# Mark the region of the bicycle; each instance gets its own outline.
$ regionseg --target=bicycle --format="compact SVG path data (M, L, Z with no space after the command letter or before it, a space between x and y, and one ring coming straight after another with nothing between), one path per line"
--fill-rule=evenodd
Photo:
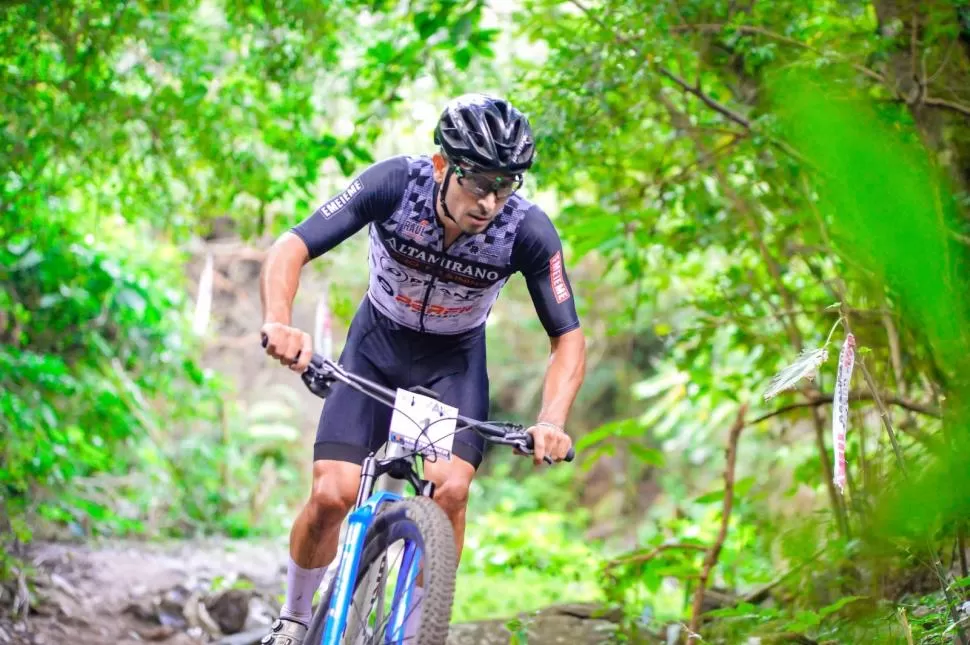
M419 645L444 645L448 636L457 570L457 558L451 522L432 498L435 484L422 478L416 468L416 458L425 459L436 452L428 429L438 421L425 420L422 424L411 419L420 429L412 449L391 432L381 460L372 451L364 461L356 501L349 514L347 530L337 550L338 567L313 614L304 642L308 645L323 645L383 643L403 643L405 623L416 605L411 607L412 590L420 575L424 579L421 616L415 639ZM324 400L334 382L341 382L407 416L396 404L397 397L410 395L440 401L436 392L422 386L393 390L348 371L329 359L315 353L301 378L310 391ZM508 422L483 422L454 413L454 435L460 429L474 429L491 443L513 446L525 455L533 452L533 438L522 425ZM416 495L407 498L395 490L373 491L375 481L383 475L409 483ZM402 539L405 544L396 550L403 563L392 593L388 583L390 545ZM366 614L349 615L359 594L370 602ZM574 459L574 451L570 449L565 461ZM353 638L351 628L360 632Z

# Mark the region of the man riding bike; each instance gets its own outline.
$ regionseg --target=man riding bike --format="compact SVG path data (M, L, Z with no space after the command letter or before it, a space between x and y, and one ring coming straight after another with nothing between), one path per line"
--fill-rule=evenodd
M560 462L573 444L563 428L585 373L585 343L564 264L559 234L545 212L516 193L534 157L534 138L527 118L504 99L473 93L451 100L442 112L433 137L440 151L432 156L397 156L370 165L349 186L272 244L260 277L267 353L300 374L307 368L314 347L310 335L291 326L291 310L303 264L327 252L369 223L369 288L351 323L340 362L349 370L393 388L420 385L437 391L445 403L474 418L488 419L488 378L486 368L485 321L503 285L516 270L523 274L539 318L550 339L550 356L545 373L541 410L528 432L534 436L534 462L539 465L546 456ZM387 440L391 410L340 383L333 385L320 417L315 444L312 493L292 526L285 603L263 645L301 645L311 616L312 598L335 556L341 522L355 501L363 459ZM484 440L474 431L464 430L455 435L452 459L425 463L425 477L435 484L434 498L451 521L460 557L470 483L483 458Z

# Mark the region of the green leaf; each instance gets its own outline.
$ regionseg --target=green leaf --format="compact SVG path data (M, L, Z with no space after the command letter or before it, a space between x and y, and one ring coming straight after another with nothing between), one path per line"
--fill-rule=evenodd
M722 501L724 496L724 489L713 491L694 498L693 502L699 504L707 504Z
M657 449L649 448L635 443L631 443L626 445L634 456L643 463L659 467L663 467L665 461L663 453Z
M584 435L577 440L575 446L576 451L586 450L608 438L616 436L626 436L633 432L638 433L642 431L638 420L634 419L624 419L607 423L602 425L596 429Z
M866 596L848 596L842 598L835 602L819 610L818 614L822 619L838 611L847 605L858 600L866 599Z
M795 621L788 623L785 627L786 630L796 632L803 632L820 624L822 618L816 613L811 611L803 610L795 613Z
M468 67L472 59L472 52L467 48L462 48L455 51L454 58L455 63L458 69L463 71L468 69Z

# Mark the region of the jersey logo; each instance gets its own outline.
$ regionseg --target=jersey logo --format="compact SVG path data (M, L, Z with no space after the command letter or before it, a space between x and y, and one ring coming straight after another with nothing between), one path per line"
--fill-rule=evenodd
M565 281L564 276L561 252L557 251L550 259L550 280L553 293L558 304L561 304L570 298L571 295Z
M359 179L355 179L345 190L318 208L317 212L327 219L338 212L352 200L354 196L362 190L362 184Z
M403 234L408 237L417 241L420 241L427 232L429 225L429 221L423 218L420 222L408 221L403 222L402 227Z

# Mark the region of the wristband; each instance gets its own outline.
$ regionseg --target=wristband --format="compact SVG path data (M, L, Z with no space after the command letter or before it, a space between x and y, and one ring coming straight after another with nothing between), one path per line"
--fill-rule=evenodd
M565 431L563 427L557 424L551 422L545 421L539 421L533 425L538 426L544 426L553 428L565 434Z

